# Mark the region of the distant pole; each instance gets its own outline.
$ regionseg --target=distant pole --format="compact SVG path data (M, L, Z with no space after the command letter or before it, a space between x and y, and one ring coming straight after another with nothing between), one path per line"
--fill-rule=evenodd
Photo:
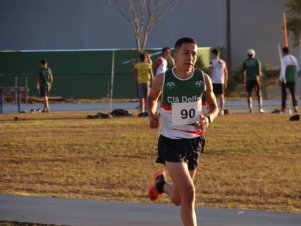
M301 92L300 94L301 88L301 29L300 31L299 46L299 57L298 62L299 70L298 74L299 73L297 77L297 92L296 92L299 97L300 100L301 96Z
M226 3L226 46L227 44L226 49L227 47L226 51L227 55L226 53L227 63L228 67L229 75L231 75L232 68L231 51L232 47L231 46L231 0L227 0Z
M289 47L288 44L288 37L287 28L286 13L283 13L283 26L284 40L284 47Z
M110 93L110 110L112 111L113 94L114 80L114 76L115 60L115 52L113 49L112 54L112 65L111 74L111 78Z
M283 78L284 82L285 84L286 82L286 80L284 71L284 67L282 57L282 55L280 43L277 43L278 51L280 62L280 78Z

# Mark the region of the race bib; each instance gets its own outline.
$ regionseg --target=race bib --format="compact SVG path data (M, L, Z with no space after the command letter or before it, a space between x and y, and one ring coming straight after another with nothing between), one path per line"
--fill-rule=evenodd
M199 120L199 115L201 114L202 108L202 100L200 100L196 102L180 103L172 103L172 125L187 125L195 123Z

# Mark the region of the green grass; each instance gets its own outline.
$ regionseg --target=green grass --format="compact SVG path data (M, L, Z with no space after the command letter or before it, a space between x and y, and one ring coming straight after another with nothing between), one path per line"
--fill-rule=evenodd
M158 131L149 129L148 124L148 119L135 117L95 120L85 120L87 113L73 113L25 114L20 115L8 114L0 115L0 135L1 139L0 152L0 194L40 195L44 196L121 201L129 201L149 203L147 196L147 188L155 171L165 167L154 163L156 156ZM221 117L212 123L206 134L206 149L201 161L195 181L197 194L196 205L201 206L239 208L301 213L301 176L301 129L300 122L290 122L287 115L259 114L234 114L229 116ZM158 203L169 203L168 197L164 194ZM25 117L25 121L14 121L14 116Z

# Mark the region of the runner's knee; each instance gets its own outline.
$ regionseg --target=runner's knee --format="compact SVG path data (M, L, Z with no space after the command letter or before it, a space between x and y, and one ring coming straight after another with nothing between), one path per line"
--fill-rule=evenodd
M184 202L191 203L195 200L195 188L193 184L190 184L184 187L186 188L183 189L183 193L181 197L182 203Z
M173 197L171 200L174 205L176 206L180 206L181 204L181 199L178 197Z

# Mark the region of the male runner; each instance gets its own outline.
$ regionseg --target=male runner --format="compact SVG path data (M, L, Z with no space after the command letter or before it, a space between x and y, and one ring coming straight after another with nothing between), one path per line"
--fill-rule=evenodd
M167 183L164 171L156 173L154 177L154 183L148 190L150 200L157 200L162 193L166 193L174 204L181 206L181 215L184 226L197 226L195 207L195 186L193 180L196 174L196 169L198 165L198 160L203 150L205 142L203 135L210 123L215 119L218 114L218 109L209 76L200 70L194 68L197 57L197 41L191 38L180 38L175 45L175 67L165 73L156 76L148 98L148 108L150 124L150 128L158 128L160 119L160 116L156 114L157 105L159 97L161 103L160 107L162 120L160 130L160 135L158 143L158 156L156 162L165 164L165 165L173 183ZM207 114L202 113L202 98L204 94L208 108Z

